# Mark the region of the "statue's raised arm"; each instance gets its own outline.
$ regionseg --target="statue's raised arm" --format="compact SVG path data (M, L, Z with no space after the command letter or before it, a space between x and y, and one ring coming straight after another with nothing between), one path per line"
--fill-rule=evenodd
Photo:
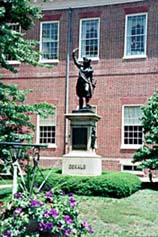
M74 63L79 69L82 65L82 64L78 62L78 60L76 54L78 50L78 48L74 49L72 53L72 57L74 61Z

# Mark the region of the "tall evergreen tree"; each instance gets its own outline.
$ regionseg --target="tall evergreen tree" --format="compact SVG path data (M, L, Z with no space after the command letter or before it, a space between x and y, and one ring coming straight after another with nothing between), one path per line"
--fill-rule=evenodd
M153 95L153 96L149 98L147 104L142 107L143 115L141 119L144 132L144 143L142 147L134 154L133 162L141 162L141 165L143 168L158 169L158 92L156 91Z

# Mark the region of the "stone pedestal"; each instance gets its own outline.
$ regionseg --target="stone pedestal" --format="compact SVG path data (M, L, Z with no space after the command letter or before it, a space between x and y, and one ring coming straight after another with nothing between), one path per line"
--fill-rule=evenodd
M63 158L62 173L65 175L86 175L88 176L101 175L102 169L101 158L100 156L96 154L95 148L97 145L95 140L95 146L94 143L94 136L93 131L96 131L96 125L100 118L94 111L90 110L78 110L73 112L65 115L68 120L69 118L70 124L70 142L69 153L64 155L63 154Z

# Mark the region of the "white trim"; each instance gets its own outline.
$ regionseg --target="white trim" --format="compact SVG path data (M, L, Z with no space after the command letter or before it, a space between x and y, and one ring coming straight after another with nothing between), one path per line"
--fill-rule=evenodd
M125 56L124 54L123 59L144 59L142 58L146 59L147 57L147 55L142 55L144 54L140 55L131 55Z
M74 0L66 0L68 1L62 0L50 0L45 2L45 3L41 0L42 1L36 0L33 1L35 2L39 2L35 4L41 5L39 6L44 10L53 10L62 9L77 8L92 7L99 6L103 6L119 4L131 3L138 2L142 2L145 0L98 0L86 0L88 1L82 0L78 1Z
M127 144L128 145L122 144L121 145L121 149L135 150L136 150L142 147L142 143L141 145L135 145L131 144L133 145ZM122 139L123 139L123 138L122 137ZM123 142L123 141L122 140L122 142Z
M121 159L120 162L121 168L121 172L125 172L134 174L139 176L140 174L140 176L144 175L144 171L143 169L141 170L135 170L134 168L140 165L140 162L132 163L132 159ZM124 169L124 166L129 166L133 169L130 170Z
M37 123L36 132L36 143L39 144L39 117L41 116L37 115L37 120L36 125Z
M49 148L57 148L57 145L55 144L50 144L49 142L48 147Z
M21 64L21 62L17 60L7 60L7 64L11 65L15 64L19 64L17 65Z
M124 54L123 59L127 59L140 58L146 58L147 56L147 34L148 18L148 13L146 12L141 12L143 13L128 14L126 15L125 20L125 28L124 43ZM127 34L128 26L127 28L128 22L128 17L133 16L142 16L140 15L145 15L146 17L145 25L145 29L144 38L145 36L144 43L144 50L145 48L144 54L126 55L128 54L126 54L127 50Z
M98 55L94 57L92 57L86 56L93 61L97 61L99 60L99 56L100 42L100 17L92 17L90 18L82 18L80 19L79 34L79 56L78 54L79 58L79 61L82 61L83 60L81 56L81 40L82 26L82 22L87 20L88 21L94 20L98 20L98 26L97 30L98 36L98 46L97 44L98 48Z
M55 60L49 59L51 60L47 59L44 59L42 60L40 55L40 59L39 62L42 63L59 63L59 59L53 59Z
M143 105L141 104L125 104L123 105L122 106L122 121L121 136L121 147L119 148L124 149L130 149L128 150L133 149L138 149L143 146L143 142L142 144L135 144L137 145L131 144L132 145L128 144L124 144L124 111L125 107L140 107Z
M42 55L41 55L40 54L39 62L44 63L58 63L59 61L59 35L60 25L60 21L54 20L56 21L44 21L40 22L40 53L42 54L42 27L43 24L47 24L58 23L58 37L57 41L58 45L57 50L57 58L55 59L42 59Z

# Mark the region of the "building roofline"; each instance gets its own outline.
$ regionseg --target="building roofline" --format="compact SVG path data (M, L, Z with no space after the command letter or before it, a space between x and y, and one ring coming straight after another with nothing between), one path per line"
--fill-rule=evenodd
M77 8L94 7L100 6L113 5L120 4L131 3L138 2L142 2L145 0L98 0L81 0L76 2L76 0L51 0L44 2L40 0L33 0L33 3L35 3L41 7L43 11L44 10L62 10L72 8Z

